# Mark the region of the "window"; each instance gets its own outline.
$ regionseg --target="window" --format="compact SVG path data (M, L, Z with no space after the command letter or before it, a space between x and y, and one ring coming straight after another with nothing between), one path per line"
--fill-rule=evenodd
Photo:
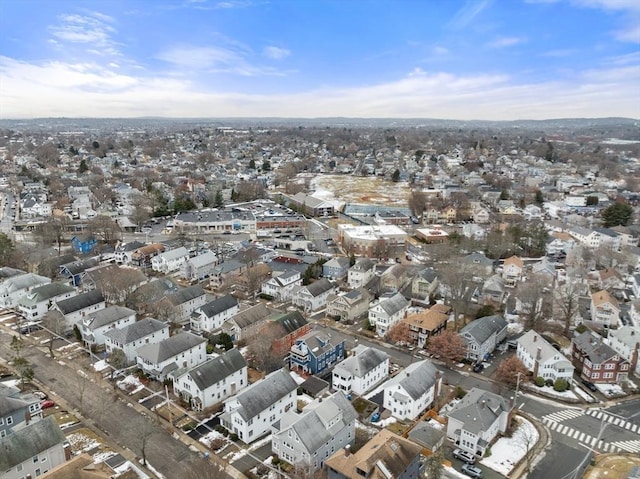
M33 462L34 464L39 462L38 457L37 455L33 457Z
M608 379L613 378L613 373L611 372L607 372L603 373L603 379Z
M8 416L6 419L6 424L9 425L13 424L13 420L12 416Z
M616 369L615 368L615 364L611 363L607 363L606 365L605 363L605 369L610 370Z

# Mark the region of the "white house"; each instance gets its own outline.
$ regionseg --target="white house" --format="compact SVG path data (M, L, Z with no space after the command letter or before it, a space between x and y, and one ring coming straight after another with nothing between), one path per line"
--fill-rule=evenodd
M84 318L90 314L106 308L106 303L102 293L96 290L87 292L62 300L58 300L53 304L51 309L59 311L65 318L66 324L69 329L76 325L80 326Z
M193 410L199 411L213 406L236 394L248 386L247 363L237 348L232 348L221 355L196 366L185 369L179 369L169 374L173 380L174 393L190 404Z
M305 286L301 286L295 290L292 296L292 304L302 308L306 311L316 311L326 306L328 295L336 293L337 289L336 285L325 278L323 278Z
M198 334L204 332L211 332L221 328L223 323L239 312L240 306L236 298L230 295L225 295L205 304L192 313L190 319L191 331Z
M83 318L80 327L84 342L91 344L104 345L106 340L105 333L113 329L124 327L136 323L136 312L128 308L119 306L111 306L104 309L91 313Z
M619 323L621 310L618 302L607 290L602 290L591 294L590 312L591 318L590 316L591 321L613 328L617 327Z
M492 315L477 319L467 324L460 330L459 335L467 345L467 358L474 361L481 361L491 354L497 345L506 338L507 330L507 323L502 316L496 315Z
M184 247L180 247L175 249L159 254L151 259L152 270L163 273L170 273L179 271L183 263L189 259L189 251Z
M281 369L268 375L263 379L253 384L238 394L225 402L224 412L220 417L221 424L229 431L236 434L240 440L246 443L250 443L260 438L270 432L271 426L278 422L287 411L296 407L297 393L297 384L287 370Z
M357 262L348 270L347 279L348 286L352 289L360 288L367 284L375 274L375 262L368 258L361 258L355 261Z
M483 456L487 449L498 434L505 432L508 426L510 408L507 400L496 394L477 388L473 388L458 402L448 414L447 437L461 449L475 455Z
M206 348L207 340L200 336L187 332L181 332L157 343L147 344L139 347L136 351L136 360L139 367L148 375L161 381L165 379L168 373L176 369L190 367L200 364L206 360Z
M206 304L206 294L203 288L197 284L179 290L167 296L162 300L168 303L168 307L171 311L172 321L184 325L189 323L191 315L194 311Z
M371 304L368 315L369 323L375 327L377 336L384 337L390 329L403 318L410 304L401 293L396 293L390 296L381 296L377 302Z
M324 461L337 450L354 443L357 414L355 410L343 393L339 391L326 398L319 398L306 405L299 414L292 408L284 414L281 420L272 426L272 452L285 461L306 470L320 470L324 465Z
M384 352L377 349L361 345L358 345L353 351L353 355L345 359L334 367L332 374L332 385L334 389L350 392L361 395L372 389L386 379L389 375L389 356Z
M383 387L383 402L384 408L389 410L393 416L401 420L407 419L412 420L418 417L422 412L433 404L440 394L442 383L442 374L429 360L423 360L411 364L385 383Z
M181 277L188 281L201 281L213 274L215 268L217 264L217 257L215 253L209 251L188 259L181 264L180 269L180 273Z
M15 307L21 297L35 288L52 282L50 278L31 273L27 273L23 274L15 275L4 280L0 286L0 307L11 308Z
M149 344L153 344L169 338L169 325L152 318L147 318L136 322L130 325L114 329L104 333L106 350L109 354L115 349L121 349L129 362L134 362L136 358L136 351L138 347Z
M262 293L271 296L277 301L285 302L291 300L295 287L302 285L302 279L299 271L292 270L273 277L262 283L261 289Z
M47 312L53 302L70 298L77 294L76 289L64 283L58 282L52 282L32 289L18 300L17 307L19 310L28 321L39 321Z
M527 369L533 373L533 378L541 377L547 380L555 381L558 379L564 379L570 384L573 378L574 367L568 359L535 331L531 330L517 339L517 356L522 362Z

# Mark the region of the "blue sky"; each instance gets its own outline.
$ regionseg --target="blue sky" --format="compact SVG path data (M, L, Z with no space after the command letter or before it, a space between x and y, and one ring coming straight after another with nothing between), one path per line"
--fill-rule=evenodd
M65 117L363 117L477 119L498 120L620 116L640 118L640 0L147 0L0 0L0 118Z

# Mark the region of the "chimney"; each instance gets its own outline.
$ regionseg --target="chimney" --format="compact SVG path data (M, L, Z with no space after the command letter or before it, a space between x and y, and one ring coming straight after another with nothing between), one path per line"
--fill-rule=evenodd
M533 339L534 344L536 341L537 343L537 335L534 334Z
M486 406L486 400L483 399L480 404L482 409L483 408Z
M538 347L536 353L536 360L540 360L541 358L541 347Z
M345 457L348 457L350 454L350 449L351 445L349 444L347 444L344 448L344 453Z

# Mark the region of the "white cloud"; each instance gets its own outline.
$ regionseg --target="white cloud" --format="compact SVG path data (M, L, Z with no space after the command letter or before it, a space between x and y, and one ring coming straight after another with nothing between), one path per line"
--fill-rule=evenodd
M352 117L418 117L501 120L530 118L535 119L566 117L640 116L640 102L637 96L637 86L640 82L640 66L614 66L606 69L578 72L563 81L517 84L510 76L495 74L459 75L443 72L428 72L418 68L396 81L366 87L350 88L323 88L288 94L252 94L204 90L186 79L160 75L124 74L90 63L68 64L57 62L31 64L0 56L0 95L3 99L2 117L14 118L53 116L126 117L157 116L186 117L246 117L250 116L315 117L341 116Z
M119 54L118 46L112 37L116 32L115 28L110 25L114 21L112 17L96 12L91 12L84 15L74 14L67 14L58 16L59 24L50 26L48 30L54 38L50 40L50 43L59 46L65 44L77 44L91 46L86 51L93 54L114 56Z
M526 39L521 37L499 37L488 43L488 47L495 48L502 48L514 46L522 43L526 41Z
M476 18L479 15L492 3L492 0L467 0L463 7L458 10L450 21L448 25L456 29L461 29L466 27L472 23Z
M252 1L234 0L229 0L227 1L223 1L215 3L215 8L223 9L245 8L252 5Z
M640 43L640 23L631 26L627 28L619 30L614 33L616 39L620 41L634 43Z
M290 50L274 46L268 46L264 48L263 53L265 57L276 60L280 60L286 58L291 54Z

